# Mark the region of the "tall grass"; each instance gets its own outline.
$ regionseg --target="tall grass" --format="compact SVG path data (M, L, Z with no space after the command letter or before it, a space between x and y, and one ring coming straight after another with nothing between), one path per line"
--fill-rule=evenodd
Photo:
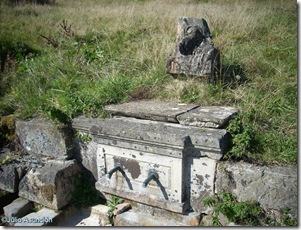
M102 107L107 104L142 99L174 100L203 105L224 105L237 106L240 110L240 118L244 126L255 133L253 148L243 153L245 159L262 163L293 164L297 162L297 7L295 1L283 1L255 0L243 2L234 0L186 0L182 1L160 0L118 0L114 1L104 0L57 0L54 5L21 4L12 6L1 4L0 11L0 45L1 49L0 116L14 113L23 118L35 115L48 116L66 123L79 114L97 117L103 114ZM182 16L206 18L213 35L213 41L221 52L223 74L216 85L210 85L198 79L174 79L164 71L168 57L175 50L177 19ZM64 29L64 23L71 31ZM236 81L237 74L242 79Z

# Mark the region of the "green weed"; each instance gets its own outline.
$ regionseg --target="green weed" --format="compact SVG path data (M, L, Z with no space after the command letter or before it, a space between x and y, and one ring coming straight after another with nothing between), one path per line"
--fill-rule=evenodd
M114 222L114 215L113 213L116 208L117 205L123 203L123 199L113 195L111 195L111 199L109 200L107 200L106 205L107 206L109 207L109 214L108 212L109 216L110 222L113 226Z
M231 222L244 226L297 226L298 223L296 219L291 216L288 208L284 208L280 210L280 215L276 218L272 216L261 208L258 202L252 201L247 201L239 202L235 196L228 192L223 191L211 196L206 197L203 201L204 205L208 207L212 207L213 211L212 222L214 226L221 226L219 219L219 213L221 213Z
M250 156L249 155L252 145L252 143L254 139L254 133L252 129L248 127L244 128L241 121L239 117L236 117L230 121L228 127L226 128L227 130L230 134L232 138L232 146L228 153L226 154L225 158L232 159L246 159Z
M214 211L213 216L213 226L221 226L218 215L220 213L224 214L227 219L231 222L241 225L256 226L260 226L260 219L263 212L258 203L252 201L238 202L236 198L231 193L227 192L221 192L211 197L208 197L203 201L205 206L212 207Z
M76 132L75 137L79 140L85 142L83 143L87 143L91 141L92 139L90 135L85 133L79 132L80 131Z

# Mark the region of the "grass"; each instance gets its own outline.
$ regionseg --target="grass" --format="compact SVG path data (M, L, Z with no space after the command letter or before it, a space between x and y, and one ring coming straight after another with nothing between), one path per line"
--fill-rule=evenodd
M239 158L248 161L266 164L297 164L297 6L295 1L287 1L253 0L242 3L235 0L189 0L179 1L163 0L130 0L102 1L90 0L82 1L58 0L54 5L22 4L11 6L1 3L0 8L0 47L1 67L0 90L0 116L15 114L21 118L27 118L35 115L44 116L63 122L69 122L74 117L81 114L93 117L104 116L102 109L104 105L142 99L173 100L204 105L224 105L235 106L240 109L240 121L243 127L253 133L251 143L251 148L243 148ZM166 61L175 48L177 20L180 16L201 17L206 19L213 34L213 41L220 50L223 73L216 85L211 85L197 79L174 79L165 72ZM234 80L238 74L242 80ZM242 143L237 136L237 143Z

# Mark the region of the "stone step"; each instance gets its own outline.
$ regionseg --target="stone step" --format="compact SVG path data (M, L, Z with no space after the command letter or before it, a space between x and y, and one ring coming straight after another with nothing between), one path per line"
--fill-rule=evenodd
M117 215L114 221L114 226L153 226L151 227L167 226L171 227L172 226L197 226L199 222L199 221L198 217L194 215L190 215L183 217L182 221L180 221L175 218L160 218L157 216L152 216L147 213L143 212L143 213L132 210Z
M33 227L44 226L53 226L57 225L57 223L58 219L61 214L61 213L51 209L47 208L43 208L37 212L34 212L22 217L23 218L18 218L14 226L29 226Z
M3 208L5 216L10 218L11 217L15 217L19 218L29 214L33 207L33 203L32 202L27 200L20 197L16 199L11 203Z
M19 197L17 193L10 193L6 191L2 190L0 190L0 214L4 214L4 212L3 208L11 203L16 199Z

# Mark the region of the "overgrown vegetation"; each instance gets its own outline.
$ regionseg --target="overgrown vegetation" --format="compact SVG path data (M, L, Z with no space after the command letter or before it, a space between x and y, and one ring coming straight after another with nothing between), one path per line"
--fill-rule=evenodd
M82 114L92 117L104 116L102 108L108 104L143 99L172 100L196 103L200 105L222 105L235 106L240 109L239 121L243 128L233 136L233 147L228 157L232 159L246 159L267 164L297 164L297 6L295 1L286 1L254 0L242 3L235 0L216 0L208 1L186 0L182 1L134 0L101 1L91 0L83 1L57 0L54 5L44 4L0 4L1 19L0 44L1 67L0 80L0 116L13 114L23 119L34 115L45 116L66 123L76 116ZM221 50L222 71L217 85L208 85L206 81L195 79L175 79L164 72L168 55L174 52L175 46L177 20L180 16L205 17L213 34L213 42Z
M205 206L213 208L213 212L212 219L213 226L221 226L219 214L222 213L226 217L228 221L233 222L236 224L244 226L297 226L297 220L290 216L287 209L281 210L279 218L271 218L260 206L258 202L252 201L248 201L238 202L237 198L230 193L223 191L225 192L220 192L210 197L206 197L203 202Z
M92 139L90 135L79 131L77 131L75 135L76 138L81 141L85 143L87 143L91 141Z

